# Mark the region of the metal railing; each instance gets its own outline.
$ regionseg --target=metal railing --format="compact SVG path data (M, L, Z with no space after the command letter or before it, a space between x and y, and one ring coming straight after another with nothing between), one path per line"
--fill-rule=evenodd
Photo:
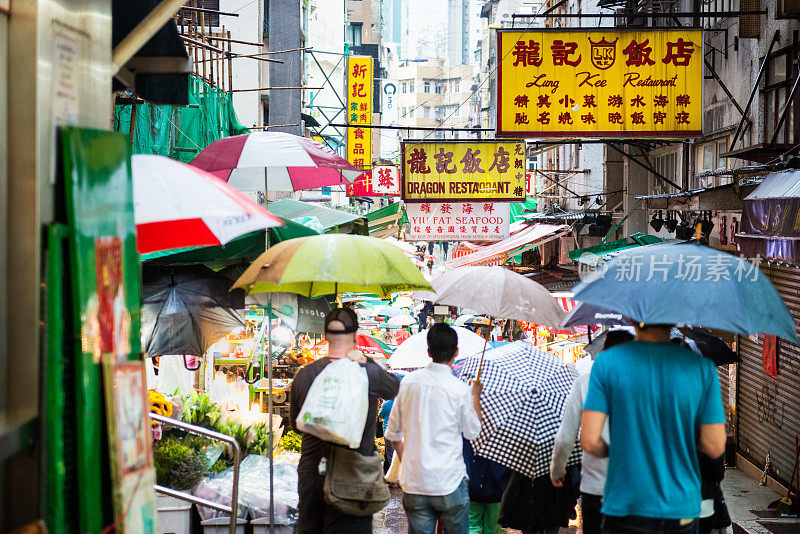
M241 451L238 443L233 437L150 412L150 418L155 421L182 429L194 434L208 437L229 444L233 451L233 476L230 506L215 503L188 493L155 484L154 488L157 492L183 500L218 510L229 514L230 518L229 533L235 534L237 522L239 469L241 457Z

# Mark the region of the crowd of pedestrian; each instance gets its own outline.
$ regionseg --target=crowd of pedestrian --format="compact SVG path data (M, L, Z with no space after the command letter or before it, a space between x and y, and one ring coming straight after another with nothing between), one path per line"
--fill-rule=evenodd
M683 534L706 533L729 524L719 484L724 473L725 419L715 364L670 340L671 325L636 325L635 334L615 329L607 332L604 350L595 358L590 373L578 375L566 400L563 417L554 441L549 474L531 478L475 453L470 442L479 436L482 426L482 385L479 376L469 384L454 376L451 367L459 354L456 331L444 323L433 324L427 333L429 365L400 379L354 350L358 319L351 309L336 309L326 318L325 331L330 347L328 356L300 370L291 389L292 424L315 377L332 361L347 357L361 364L369 380L369 410L359 453L368 456L375 453L374 437L378 418L382 420L387 459L395 453L399 462L399 481L410 534L434 534L439 527L444 534L499 534L503 526L520 530L525 534L555 534L573 518L579 500L584 534L647 533ZM299 468L299 533L348 533L371 532L372 514L355 515L342 512L326 500L326 460L333 445L304 433ZM581 464L567 466L580 434ZM353 486L353 499L357 501L366 488ZM378 414L379 399L385 400Z

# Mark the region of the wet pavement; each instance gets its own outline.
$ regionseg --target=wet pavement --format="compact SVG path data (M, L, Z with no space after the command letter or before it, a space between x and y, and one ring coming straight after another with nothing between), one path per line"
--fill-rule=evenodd
M402 503L402 489L395 488L390 490L392 496L388 505L380 512L374 515L373 520L373 534L402 534L407 532L407 522Z
M388 505L379 513L374 515L373 522L373 534L406 534L408 526L402 504L402 491L399 489L391 489L391 499ZM580 528L573 527L569 529L563 527L559 534L580 534ZM503 529L503 534L520 534L520 531L509 529Z

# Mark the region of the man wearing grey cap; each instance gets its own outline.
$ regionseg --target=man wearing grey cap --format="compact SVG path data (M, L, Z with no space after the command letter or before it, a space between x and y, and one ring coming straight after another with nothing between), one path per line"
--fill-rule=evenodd
M325 337L329 344L328 355L300 369L292 383L290 401L290 419L292 427L297 432L296 419L314 379L332 361L346 357L358 362L365 368L369 383L369 401L367 418L358 452L365 456L371 456L375 451L374 439L376 430L377 398L392 399L397 395L400 381L397 376L389 373L359 351L355 350L358 325L358 319L354 311L348 308L337 308L328 313L325 322ZM329 446L336 446L308 434L303 434L298 469L299 516L297 525L299 534L323 533L327 534L340 533L370 533L372 529L372 516L353 516L342 513L326 503L323 492L324 474L320 474L319 463L326 455Z

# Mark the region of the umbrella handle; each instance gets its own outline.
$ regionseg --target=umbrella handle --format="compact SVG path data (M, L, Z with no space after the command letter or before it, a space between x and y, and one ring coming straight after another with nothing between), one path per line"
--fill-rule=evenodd
M184 367L188 370L193 372L199 370L202 365L202 361L201 359L196 357L196 361L200 360L200 364L199 362L196 367L192 368L188 366L187 360L187 356L185 354L183 357L183 361Z
M491 334L493 324L493 320L491 318L489 326L488 324L487 332L484 337L485 341L480 361L479 366L478 372L476 377L476 381L479 382L480 380L485 353L489 338Z
M253 366L253 361L251 360L248 364L248 365L244 373L243 379L246 383L251 385L254 384L260 380L260 378L253 378L252 380L248 378L248 377Z

